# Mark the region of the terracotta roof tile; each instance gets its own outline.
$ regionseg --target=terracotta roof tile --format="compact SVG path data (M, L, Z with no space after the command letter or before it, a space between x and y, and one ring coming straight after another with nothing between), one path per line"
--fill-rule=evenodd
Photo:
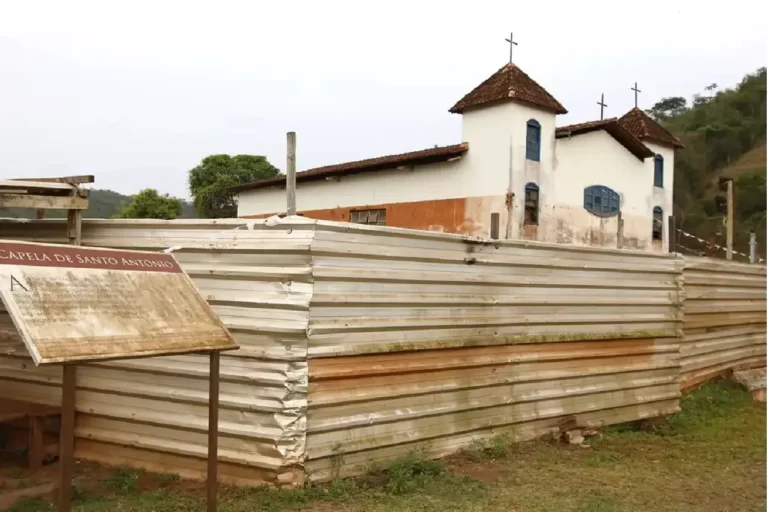
M402 166L411 166L442 162L461 156L469 150L468 142L454 145L431 148L423 150L343 163L310 169L296 173L297 182L307 181L382 170L387 170ZM286 177L283 173L276 176L255 181L233 187L229 190L236 192L251 189L273 186L285 186Z
M640 160L653 156L654 152L649 149L642 141L621 125L618 119L614 118L607 119L557 127L555 133L556 138L564 138L574 136L599 130L604 130Z
M508 63L457 102L449 111L453 113L461 113L469 109L505 101L516 101L529 104L559 114L564 114L568 111L547 91L513 63Z
M638 138L642 140L648 140L654 142L679 148L686 147L679 139L640 109L635 107L619 119L620 124Z

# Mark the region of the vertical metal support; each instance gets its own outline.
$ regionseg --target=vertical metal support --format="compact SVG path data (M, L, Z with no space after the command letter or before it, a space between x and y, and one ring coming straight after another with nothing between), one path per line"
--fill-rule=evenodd
M296 136L295 132L287 132L287 158L286 179L287 201L287 216L296 215Z
M749 240L750 249L749 262L753 264L757 262L756 249L757 243L756 236L755 232L750 232L750 242Z
M675 217L671 215L668 218L668 253L676 253L677 241Z
M74 465L74 440L75 418L76 374L76 364L64 364L62 370L63 374L62 391L61 418L59 456L59 465L60 475L58 512L70 512L71 508L72 488L72 481Z
M510 134L509 146L508 175L508 184L505 199L506 215L507 219L506 220L505 239L512 239L513 230L513 221L514 199L513 185L514 183L514 162L513 158L514 154L513 147L513 140Z
M44 426L43 417L36 415L29 416L29 433L28 460L30 469L36 470L41 468L44 456Z
M490 235L491 239L498 240L500 233L499 234L500 226L500 213L492 213L491 216L490 231Z
M727 185L727 260L732 260L733 252L733 231L734 209L734 199L733 180L728 180Z
M622 249L624 245L624 219L620 210L618 214L617 241L617 248Z
M207 480L206 484L207 498L207 512L216 512L217 508L218 468L218 425L219 403L219 386L220 352L210 352L210 359L209 382L209 402L208 449Z

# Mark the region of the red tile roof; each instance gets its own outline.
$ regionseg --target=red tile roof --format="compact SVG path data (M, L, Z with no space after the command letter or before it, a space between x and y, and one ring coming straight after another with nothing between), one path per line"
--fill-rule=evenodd
M640 160L654 156L653 152L628 130L622 126L617 118L611 118L602 120L564 126L556 128L555 134L556 138L565 138L599 130L604 130Z
M529 104L557 114L564 114L568 111L547 91L513 63L508 63L457 102L449 111L453 113L461 113L466 110L504 101L515 101Z
M326 179L327 178L376 171L392 169L402 166L412 166L443 162L459 157L466 153L469 147L468 142L454 145L431 148L423 150L362 160L309 169L296 174L297 182ZM283 173L276 176L255 181L233 187L229 190L236 192L252 189L274 186L285 186L286 177Z
M640 109L635 107L619 119L620 124L638 138L642 140L646 140L679 148L686 147L679 139Z

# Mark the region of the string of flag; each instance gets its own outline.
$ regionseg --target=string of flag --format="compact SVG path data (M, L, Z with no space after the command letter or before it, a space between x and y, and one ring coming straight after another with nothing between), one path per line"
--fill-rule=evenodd
M684 231L679 228L675 230L682 235L688 238L692 238L703 244L709 245L711 243L697 236ZM749 259L749 255L735 250L732 250L733 254L739 255ZM727 248L716 244L711 244L715 248L727 252ZM758 261L761 263L765 261L762 257Z

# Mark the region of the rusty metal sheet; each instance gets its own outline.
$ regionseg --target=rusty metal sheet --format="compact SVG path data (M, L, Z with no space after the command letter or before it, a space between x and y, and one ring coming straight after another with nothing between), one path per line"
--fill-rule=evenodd
M237 349L234 340L172 255L17 242L0 242L0 296L36 365Z

